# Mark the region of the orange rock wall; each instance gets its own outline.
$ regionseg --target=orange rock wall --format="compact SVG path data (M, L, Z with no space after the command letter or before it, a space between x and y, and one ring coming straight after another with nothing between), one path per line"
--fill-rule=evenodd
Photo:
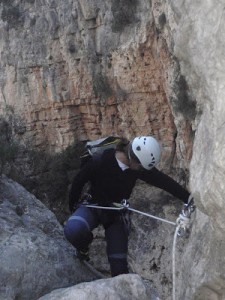
M175 153L187 163L190 159L190 124L186 122L176 121L176 114L170 101L170 95L174 92L171 88L171 70L176 63L171 53L168 49L166 41L156 24L148 2L139 3L137 7L141 11L135 13L134 17L142 16L142 20L123 28L123 32L107 32L108 24L106 6L98 11L88 3L81 5L77 2L71 3L71 12L69 16L76 24L73 29L71 23L64 25L66 18L60 19L63 14L63 5L58 6L55 2L45 12L48 17L44 20L44 14L38 17L38 12L32 12L32 6L28 10L27 20L34 25L34 36L31 36L32 27L27 26L23 29L10 28L2 26L2 32L10 38L14 38L21 50L14 54L14 63L10 64L8 59L2 62L4 79L1 89L0 100L0 112L4 115L10 110L16 120L15 134L22 142L30 147L34 146L38 149L58 152L64 149L75 140L93 139L109 135L121 135L131 138L137 135L153 135L160 140L162 144L164 157L168 163L173 162ZM177 152L175 139L178 134L184 146ZM27 41L31 40L33 47L30 51L22 39L26 35ZM7 48L12 56L13 47L9 48L6 41L2 53L6 53Z

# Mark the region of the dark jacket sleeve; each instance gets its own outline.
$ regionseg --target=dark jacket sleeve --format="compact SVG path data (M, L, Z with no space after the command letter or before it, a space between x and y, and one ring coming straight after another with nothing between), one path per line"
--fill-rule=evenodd
M88 181L90 181L93 175L94 169L94 165L92 159L86 163L74 178L69 194L69 208L71 212L74 210L75 202L76 204L79 200L84 186Z
M154 168L150 171L145 171L141 172L139 178L147 183L164 190L183 201L185 203L187 203L190 193L185 189L178 183L169 176L167 175L155 168Z

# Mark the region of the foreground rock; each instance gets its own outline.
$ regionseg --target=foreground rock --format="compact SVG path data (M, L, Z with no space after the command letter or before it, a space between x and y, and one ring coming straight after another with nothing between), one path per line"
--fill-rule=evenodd
M175 36L175 54L180 62L182 72L186 79L197 102L197 106L201 109L202 113L195 121L196 129L192 160L190 167L190 186L195 198L198 207L201 212L196 220L195 227L183 259L184 264L181 281L180 292L180 299L225 299L225 261L224 257L225 247L225 225L224 221L225 215L225 203L224 199L225 191L225 146L225 107L224 103L225 91L224 81L225 77L223 65L225 58L224 52L225 42L221 35L225 31L224 10L224 3L220 1L196 1L192 0L188 2L173 1L174 18L177 24Z
M56 288L65 287L78 283L94 279L93 274L88 271L81 263L74 258L74 251L66 241L63 235L63 230L53 214L38 200L31 194L26 191L22 186L5 177L0 180L0 247L1 247L0 256L1 265L0 272L0 299L9 300L15 299L32 300L36 299Z
M179 271L179 275L177 279L177 299L198 300L214 300L225 299L225 287L224 274L225 266L224 251L225 247L224 234L218 231L215 231L209 217L197 210L195 222L194 221L192 232L189 241L181 258L182 262L182 269L180 263L177 264L177 270Z
M82 283L72 287L68 288L60 289L56 290L45 296L38 299L40 300L90 300L106 300L104 299L113 300L131 300L147 300L151 299L147 289L145 285L140 276L133 274L127 275L121 275L113 278L100 280L89 283Z

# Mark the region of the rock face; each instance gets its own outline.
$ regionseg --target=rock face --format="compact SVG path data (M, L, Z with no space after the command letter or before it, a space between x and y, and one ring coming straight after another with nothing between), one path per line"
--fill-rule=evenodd
M164 163L161 167L171 172L176 169L176 177L181 183L190 166L190 188L194 195L198 209L189 240L185 244L185 248L181 248L177 259L180 265L177 289L178 300L225 299L224 263L224 214L225 172L224 168L225 150L224 126L225 122L224 89L224 4L220 0L210 1L158 1L141 1L137 0L127 1L112 0L104 1L73 0L60 1L48 0L4 1L0 2L0 35L1 39L0 86L0 113L9 119L13 127L14 135L24 144L51 151L60 151L73 141L113 134L124 134L129 138L135 135L146 134L153 134L162 141ZM161 260L169 244L168 231L161 238L166 244L157 243L158 251L154 251L154 242L148 244L156 258L148 263L152 273L157 273L157 280L161 278L158 261L165 267L167 259ZM170 217L170 208L165 205L162 211L158 211L158 207L153 205L153 209ZM131 266L145 273L144 267L135 265L131 256ZM155 234L162 232L163 228L153 230Z
M131 300L129 299L138 300L140 299L145 300L153 299L147 290L145 285L142 280L140 276L133 274L134 275L121 275L111 279L101 280L96 281L89 283L82 283L72 287L63 289L56 290L47 295L40 298L37 300L77 300L86 300L90 299L95 300L102 300L106 299L113 300Z
M96 278L93 274L74 258L74 251L63 237L63 231L61 226L57 221L53 213L48 210L43 204L21 186L6 178L0 179L0 223L1 233L0 240L1 246L0 259L1 263L0 274L0 298L6 300L22 299L27 300L36 299L49 292L53 289L72 285L84 281L92 280Z
M150 1L126 1L89 1L27 1L20 3L16 0L9 3L5 1L0 4L1 20L0 24L1 38L1 74L0 113L11 115L15 135L26 144L53 151L59 151L68 146L75 139L94 138L111 134L125 135L129 138L141 134L153 134L163 142L164 156L169 164L177 153L181 167L188 167L192 146L191 126L188 119L178 112L181 108L177 100L182 89L182 97L186 99L187 88L183 79L179 76L179 66L171 54L162 34L166 21L164 13L154 18ZM175 140L178 135L182 137L183 145L176 148ZM178 113L183 122L174 123L173 113ZM174 109L168 100L170 97L175 104Z
M190 185L198 206L202 213L197 216L195 229L184 257L184 272L181 277L183 283L189 275L189 287L185 289L182 283L180 292L181 298L190 299L225 299L224 280L225 261L224 256L225 245L224 236L225 232L224 219L225 204L224 200L225 188L225 168L224 164L225 152L225 126L225 113L224 98L225 94L223 65L225 58L223 49L225 43L221 33L225 30L224 13L224 3L217 1L190 1L186 3L178 1L173 1L173 8L177 26L174 36L175 53L181 64L181 69L197 100L197 106L202 108L202 117L198 120L192 159L190 169L191 173L190 180Z
M178 271L179 275L177 279L177 295L178 299L194 299L198 300L225 299L225 291L224 276L225 262L223 253L225 248L224 234L212 225L214 225L213 219L204 214L199 211L198 210L191 235L182 253L181 260L178 264Z

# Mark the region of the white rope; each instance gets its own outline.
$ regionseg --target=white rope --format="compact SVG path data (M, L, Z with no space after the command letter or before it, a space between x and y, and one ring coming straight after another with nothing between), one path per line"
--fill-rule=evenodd
M175 222L169 221L165 219L154 216L150 214L145 213L135 209L128 207L121 205L123 206L113 207L106 207L102 206L92 205L87 204L88 205L85 205L86 207L98 209L115 210L122 210L126 209L130 211L135 212L148 217L164 222L165 222L172 225L176 226L177 224Z
M176 229L174 234L172 252L172 285L173 283L172 298L174 300L176 300L176 260L175 262L176 256L175 258L176 246L177 236L182 234L179 234L179 231L183 230L185 232L188 227L190 222L190 218L185 216L182 214L180 214L176 222L169 221L165 219L154 216L150 214L146 213L140 211L129 207L129 205L120 205L116 207L107 207L95 205L90 205L88 204L84 206L86 206L90 208L100 209L113 210L118 210L120 211L126 209L133 212L138 213L145 216L176 226Z
M83 204L85 207L93 208L98 209L113 210L123 210L124 208L124 206L120 207L108 207L95 205Z
M176 260L175 262L176 256L175 258L176 246L177 236L180 235L181 237L181 231L182 229L184 234L185 233L187 228L190 226L190 218L185 216L182 214L180 214L176 222L176 229L174 235L172 251L172 288L173 286L172 295L172 299L175 300L176 300Z
M148 217L164 222L165 222L172 225L176 226L177 224L175 222L169 221L165 219L154 216L150 214L144 213L135 209L131 208L128 208L128 210L135 212Z
M175 266L176 268L175 259L176 243L178 232L180 228L180 226L179 224L176 228L174 235L172 251L172 280L173 284L172 289L173 287L172 294L172 299L175 300L176 300L176 275Z

